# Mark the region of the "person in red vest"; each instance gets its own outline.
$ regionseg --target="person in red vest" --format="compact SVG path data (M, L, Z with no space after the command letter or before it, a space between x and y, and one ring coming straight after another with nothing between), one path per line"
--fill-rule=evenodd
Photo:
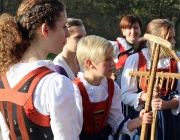
M110 41L112 44L114 48L115 54L115 64L116 74L117 76L121 75L122 71L122 69L124 66L126 60L128 56L132 54L133 53L135 44L141 39L139 38L142 30L142 22L140 18L136 15L132 15L130 14L125 16L124 16L120 22L119 27L120 25L120 30L122 33L123 37L119 37L115 40L117 41Z
M119 136L120 133L126 133L131 136L137 133L135 129L141 126L143 119L145 123L151 123L152 119L152 112L145 112L145 110L141 111L140 115L136 119L124 121L124 117L121 111L121 101L122 97L119 86L110 78L115 64L113 59L114 57L114 50L112 44L107 40L101 37L93 35L88 36L84 37L78 42L77 49L77 58L79 63L85 72L79 72L76 78L73 80L76 98L79 98L79 108L83 113L83 128L80 136L80 140L107 140L108 136L111 132L110 128L112 128L112 132Z
M74 89L70 79L56 72L55 71L53 62L45 59L49 53L59 54L62 50L64 45L66 44L66 40L69 35L69 32L66 25L67 17L65 6L60 0L24 0L19 7L16 18L6 13L5 13L0 16L0 120L1 129L4 140L44 140L42 139L51 140L78 140L81 130L81 126L76 125L79 118L77 116L77 109L74 94Z
M115 62L115 72L116 73L112 74L111 78L115 79L115 83L116 81L121 88L121 76L123 68L125 64L127 58L133 53L135 44L140 40L140 36L142 31L142 22L139 16L130 14L125 16L121 19L121 20L119 24L121 33L122 33L123 37L119 37L115 40L117 41L110 41L112 44L114 48L115 56L114 60ZM131 108L127 106L122 103L122 111L125 116L128 116L128 113Z
M133 84L127 85L130 78L129 71L149 71L151 66L152 50L152 43L144 39L138 42L137 46L135 46L135 52L139 52L128 57L122 74L121 85L122 100L124 104L132 106L137 115L139 111L143 108L146 100L147 94L147 85L143 79L141 85L142 88L139 87L138 84ZM179 118L180 104L179 105L180 97L180 85L179 80L175 81L173 88L171 91L170 86L166 84L167 80L168 79L164 79L162 89L160 89L160 97L156 99L153 99L151 104L153 109L158 110L158 115L156 136L156 140L180 140L179 127L180 127L179 122ZM172 22L166 19L154 19L148 24L146 29L146 33L160 37L170 42L174 47L176 42L174 38L175 38L175 30ZM160 53L157 67L157 71L169 72L176 73L180 73L180 65L173 59ZM140 130L138 134L133 137L133 140L139 140ZM131 138L125 138L122 140L127 140ZM170 84L172 83L171 79L169 83ZM180 56L179 52L176 53Z

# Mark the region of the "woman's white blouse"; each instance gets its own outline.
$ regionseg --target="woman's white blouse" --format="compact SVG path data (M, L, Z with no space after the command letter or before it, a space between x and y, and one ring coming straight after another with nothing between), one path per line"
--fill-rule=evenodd
M61 75L56 72L53 72L43 77L37 85L34 92L33 99L34 105L38 112L44 115L50 115L50 122L53 134L54 134L54 140L78 140L82 127L82 123L77 125L77 121L83 118L77 118L81 116L77 114L79 113L79 112L76 106L76 105L73 86L71 81L67 78L66 77ZM6 75L10 86L11 88L15 86L23 77L31 71L39 67L44 66L48 67L49 69L54 70L54 66L52 61L48 60L42 60L32 63L19 63L13 66ZM3 136L4 140L7 140L8 134L7 128L4 124L3 120L1 120L1 128L5 128L1 131L6 133Z
M137 84L133 84L134 82L134 78L132 77L130 85L128 85L128 83L130 79L129 72L132 71L138 71L139 56L138 53L137 53L128 57L125 64L122 75L121 82L121 87L122 99L123 103L134 107L137 111L140 111L144 106L144 104L143 103L139 103L139 101L138 99L140 95L143 92L137 93L138 89ZM170 64L170 58L168 57L163 58L165 59L160 59L158 62L157 68L169 68ZM146 61L146 65L148 69L150 69L151 63L151 59L148 52L148 48L144 48L143 50L142 48L142 53L145 57ZM172 109L172 113L174 114L178 114L180 110L180 103L179 106L177 109ZM178 90L180 92L180 80L179 79L177 85L176 90ZM174 96L180 101L180 93ZM180 62L178 62L178 73L180 73ZM180 56L180 54L178 51L178 56Z
M117 41L112 41L110 41L114 48L114 54L115 52L114 60L116 64L118 61L118 56L120 52L119 47L117 43L118 40L118 43L119 41L122 45L123 48L124 46L124 50L127 50L132 48L133 47L128 44L127 43L125 39L125 38L118 37L117 39ZM130 53L131 53L134 51L132 50Z

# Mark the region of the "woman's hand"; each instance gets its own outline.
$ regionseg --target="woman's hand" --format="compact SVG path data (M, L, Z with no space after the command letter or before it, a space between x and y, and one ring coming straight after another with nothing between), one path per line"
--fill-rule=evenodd
M142 123L142 122L147 124L151 124L152 123L153 115L151 111L149 112L148 112L144 109L140 111L139 120L140 118L141 125Z
M159 98L160 94L160 90L158 86L155 86L153 90L153 94L152 99Z
M165 103L165 101L163 99L159 98L154 98L153 100L152 98L151 107L152 105L152 110L164 110L166 108Z
M166 101L162 100L164 99L159 98L161 93L160 94L160 90L158 86L155 86L153 90L152 103L151 101L152 110L162 110L166 109Z

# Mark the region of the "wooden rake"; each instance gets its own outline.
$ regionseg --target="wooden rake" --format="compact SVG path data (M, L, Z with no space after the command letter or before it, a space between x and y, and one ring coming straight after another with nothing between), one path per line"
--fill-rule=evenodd
M172 79L171 89L173 87L175 79L180 79L180 74L174 73L156 72L158 62L160 53L166 56L173 58L177 61L180 61L180 59L177 55L173 48L172 44L171 44L166 40L163 39L159 37L154 36L149 34L145 34L144 37L147 40L153 44L152 47L152 54L151 67L149 72L129 72L130 78L129 85L132 80L132 77L135 77L134 84L137 82L137 78L139 78L139 87L141 84L142 77L145 77L145 81L148 81L147 96L145 104L145 109L146 111L150 111L151 109L151 105L152 95L154 87L154 85L159 85L158 81L161 80L159 88L161 89L162 87L164 78L168 79L167 80L166 87L167 88L169 83L169 79ZM157 111L153 111L153 120L151 128L151 140L154 140L155 138L156 125L157 117ZM142 124L140 140L146 140L147 134L148 125L144 123Z

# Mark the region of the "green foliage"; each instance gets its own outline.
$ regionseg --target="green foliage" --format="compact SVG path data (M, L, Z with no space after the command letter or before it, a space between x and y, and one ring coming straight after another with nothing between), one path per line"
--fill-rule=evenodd
M77 1L71 0L66 0L65 2L68 7L67 8L68 17L72 17L81 18L83 21L85 25L87 32L87 34L95 34L107 38L105 39L114 40L119 36L121 36L120 30L119 27L119 22L123 16L127 15L128 14L134 14L138 15L142 19L143 25L143 31L142 36L145 31L146 26L152 19L159 18L165 18L170 20L174 22L175 26L176 34L176 39L177 43L176 46L180 46L180 34L179 36L180 28L180 23L179 19L180 13L180 1L178 0L128 0L124 1L114 0L75 0Z
M49 55L48 53L47 60L54 60L54 58L58 55L51 53Z
M177 45L175 46L180 46L180 0L123 0L68 0L64 0L65 5L66 3L68 17L71 17L78 18L82 19L86 28L87 34L93 34L101 36L109 40L115 40L118 36L122 36L121 35L119 27L119 22L123 16L127 15L128 14L134 14L138 15L142 19L143 25L143 31L142 36L144 32L147 24L153 19L158 18L165 18L170 20L174 22L176 33L176 37ZM16 11L17 8L22 0L0 0L0 13L2 13L7 12L12 14L15 15Z
M9 14L15 15L17 10L17 8L19 5L23 0L0 0L0 14L5 13L6 12L7 13L11 13Z

